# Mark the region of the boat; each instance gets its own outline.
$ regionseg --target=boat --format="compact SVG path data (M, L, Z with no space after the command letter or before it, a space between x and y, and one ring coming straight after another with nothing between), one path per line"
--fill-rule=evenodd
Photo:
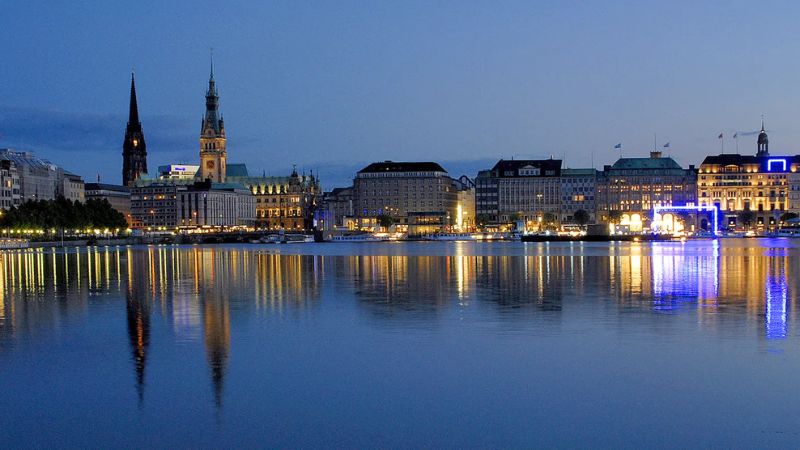
M390 240L389 236L378 236L371 234L366 233L362 234L356 234L335 236L331 238L331 242L381 242Z
M437 241L471 241L479 239L478 234L472 233L435 233L422 236L422 240Z
M579 235L547 234L526 234L521 237L522 242L570 242L589 241L600 242L623 241L635 242L644 241L668 241L674 239L673 235L661 234L646 234L636 235L626 234L604 235Z
M0 239L0 250L9 249L21 249L28 248L29 244L29 241L25 239L18 239L9 238L5 239Z

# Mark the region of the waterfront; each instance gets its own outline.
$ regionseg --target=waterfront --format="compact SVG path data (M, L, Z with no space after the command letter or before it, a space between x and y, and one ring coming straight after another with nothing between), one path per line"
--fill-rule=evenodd
M0 417L7 425L3 446L152 446L471 447L591 446L613 447L720 447L791 446L799 436L794 377L800 367L798 300L800 247L790 239L732 239L684 242L624 243L415 242L345 244L98 247L61 250L32 249L0 253Z

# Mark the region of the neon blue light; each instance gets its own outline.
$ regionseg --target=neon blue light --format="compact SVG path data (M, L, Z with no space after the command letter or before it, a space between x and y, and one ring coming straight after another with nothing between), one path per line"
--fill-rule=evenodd
M676 211L689 210L699 212L713 212L713 226L712 233L715 237L719 228L718 224L719 216L719 209L714 205L710 205L708 206L655 206L653 210L653 216L652 220L656 222L656 215L660 214L661 211Z
M788 290L786 280L782 273L775 276L769 276L767 280L766 289L766 308L765 321L766 335L767 339L784 339L787 334L787 298Z
M773 171L772 166L773 168L773 164L777 163L781 163L781 171L784 172L787 170L787 163L786 159L780 158L778 159L768 159L767 164L767 168L769 172Z

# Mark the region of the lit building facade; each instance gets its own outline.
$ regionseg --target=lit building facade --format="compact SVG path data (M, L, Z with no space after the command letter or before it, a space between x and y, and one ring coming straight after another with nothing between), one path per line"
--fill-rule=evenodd
M0 161L0 208L7 210L21 204L21 198L20 181L16 166L12 161L6 160Z
M8 149L0 149L0 161L10 161L15 166L19 180L19 189L22 203L29 200L55 200L59 195L70 196L72 200L83 201L83 181L76 175L64 171L64 169L46 160L36 157L33 153Z
M524 221L527 227L538 227L544 220L559 221L561 210L560 192L561 188L561 160L548 159L546 160L500 160L492 169L481 171L475 179L476 193L476 213L479 218L483 216L488 223L498 225L509 225L517 221Z
M198 165L172 164L158 167L158 177L162 180L170 180L191 181L195 180L199 167Z
M596 208L595 197L596 193L597 171L593 168L585 169L562 169L560 181L561 210L560 215L560 220L562 224L576 224L575 215L576 211L583 210L588 214L588 223L594 223L596 220Z
M345 188L336 188L329 192L323 194L322 204L317 213L317 217L324 229L329 230L336 228L347 226L346 218L354 218L354 200L353 187L347 187Z
M401 162L385 161L370 164L355 175L353 187L355 215L360 218L373 217L384 215L392 217L400 225L409 225L409 215L424 216L432 222L431 216L437 216L436 223L440 224L440 229L454 225L458 206L458 183L449 176L447 171L435 162Z
M800 167L800 155L792 156L773 156L769 154L767 136L763 126L758 138L757 155L723 154L706 157L700 166L698 177L698 200L701 205L716 206L721 213L720 224L726 227L772 227L778 225L783 214L789 212L800 213L800 178L797 174ZM748 210L752 215L741 214Z
M650 228L654 207L697 206L697 172L693 165L684 170L676 161L669 157L662 157L661 152L652 151L649 158L620 158L612 166L606 165L603 171L598 174L596 193L596 200L598 220L605 222L617 222L621 225L629 227L630 231L640 231ZM689 225L694 224L697 217L691 212L686 218ZM666 220L673 221L678 215L670 213ZM665 228L672 228L671 224Z
M253 177L248 175L247 168L242 164L231 164L227 174L229 182L243 185L254 197L256 226L263 229L278 230L311 231L314 227L314 218L317 207L318 197L322 194L318 178L312 174L300 174L295 170L287 177L275 177L269 176Z
M61 181L57 189L57 195L62 196L66 199L72 201L85 202L85 184L81 177L75 174L66 172L62 172Z
M167 182L145 183L140 180L130 189L131 215L131 227L141 229L173 229L178 226L177 203L177 195L179 191L185 190L186 186Z

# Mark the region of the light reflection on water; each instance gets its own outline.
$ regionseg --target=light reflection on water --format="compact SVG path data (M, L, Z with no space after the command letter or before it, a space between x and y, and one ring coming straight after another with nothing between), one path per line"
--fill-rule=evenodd
M750 241L634 244L496 244L462 243L363 245L102 247L78 250L30 250L0 253L0 365L0 381L9 382L8 373L26 373L47 379L55 369L47 363L48 347L74 349L86 346L104 352L120 348L120 341L108 338L124 325L129 366L127 380L114 380L123 396L134 395L141 415L146 415L149 406L191 384L195 389L180 401L192 403L192 396L210 398L213 408L193 407L235 417L255 408L245 398L267 394L252 391L246 384L229 382L229 375L253 366L292 373L296 367L281 367L288 362L302 366L314 362L293 360L297 355L337 341L340 332L368 342L364 359L387 369L397 364L397 355L380 353L395 340L417 340L416 358L426 358L423 342L433 336L458 335L463 342L443 343L456 371L469 371L469 366L460 366L471 350L464 343L475 340L506 353L505 345L540 346L540 339L569 341L574 336L608 338L609 329L622 336L635 329L636 338L679 343L682 335L760 343L795 340L799 252L789 240ZM360 367L345 357L312 352L332 378ZM285 431L289 436L275 444L386 444L381 439L313 441ZM197 386L180 378L197 370L198 360L184 367L175 364L202 351L206 384ZM100 355L80 352L99 373L113 372L113 362ZM216 443L248 443L244 437L220 430L209 438ZM11 421L26 397L0 400ZM482 444L527 444L532 440L501 439L506 431L498 429L499 437ZM168 406L152 417L176 421ZM351 401L363 393L345 389ZM541 358L556 358L554 364L568 363L549 353ZM173 445L192 443L174 436ZM469 433L453 425L452 434ZM308 375L308 383L318 382L317 375Z

